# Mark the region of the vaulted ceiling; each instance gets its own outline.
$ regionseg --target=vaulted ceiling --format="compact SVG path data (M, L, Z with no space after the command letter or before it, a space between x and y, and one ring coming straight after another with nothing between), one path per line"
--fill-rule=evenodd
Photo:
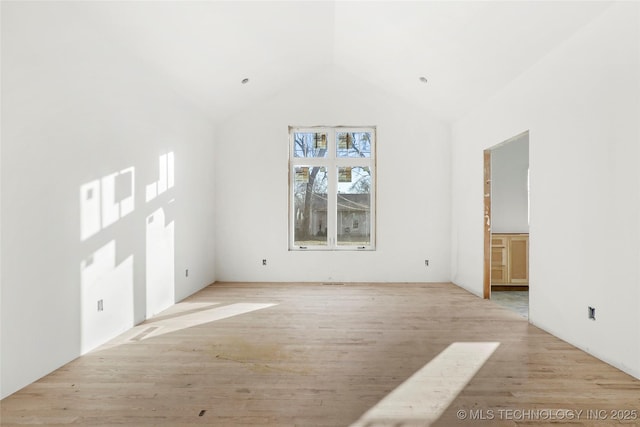
M281 90L291 81L335 67L350 73L385 91L398 95L446 120L454 120L501 89L574 33L606 10L611 2L577 1L422 1L413 2L391 1L358 2L354 1L225 2L217 1L158 2L120 2L90 3L99 11L95 15L121 43L169 80L174 87L194 101L216 120ZM249 84L240 84L243 78L250 78ZM427 83L420 81L419 77L426 77Z

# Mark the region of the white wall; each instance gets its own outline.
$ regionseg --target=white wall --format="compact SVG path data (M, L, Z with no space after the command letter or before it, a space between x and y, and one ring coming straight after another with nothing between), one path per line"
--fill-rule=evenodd
M638 77L640 73L640 3L622 2L613 5L490 100L453 126L452 281L477 294L481 294L483 261L482 150L530 129L531 218L530 231L530 318L531 322L635 376L640 378L640 273L637 265L640 248L640 190L638 164L640 145L640 90ZM596 306L596 322L587 319L587 306Z
M148 276L172 284L171 297L176 302L213 281L213 128L206 119L168 89L166 84L140 60L127 54L125 46L115 44L93 14L95 3L12 3L2 2L2 218L1 397L8 395L147 317ZM167 171L159 164L160 156L173 152L174 186L168 185ZM147 201L147 187L155 185L157 196ZM155 212L157 221L151 233L148 218ZM104 300L104 311L97 312L97 298Z
M500 145L491 150L491 228L493 233L529 233L528 202L528 153L529 147L528 134L524 134L516 139Z
M277 96L237 115L220 126L216 141L216 274L219 281L301 281L398 282L449 281L450 193L450 137L447 125L429 118L428 113L405 103L345 72L322 70L284 88ZM288 251L288 129L289 125L377 125L377 250L364 252ZM425 268L424 259L430 259L430 267ZM268 266L260 265L263 258L268 260Z

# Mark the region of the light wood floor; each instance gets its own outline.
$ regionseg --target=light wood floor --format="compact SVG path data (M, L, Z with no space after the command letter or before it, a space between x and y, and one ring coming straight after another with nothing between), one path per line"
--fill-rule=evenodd
M627 417L623 425L640 425L640 381L600 361L527 323L522 317L490 301L478 298L451 284L238 284L216 283L97 350L74 361L1 402L1 426L32 424L56 425L215 426L350 426L395 389L432 361L452 343L494 342L500 345L446 408L434 426L555 425L620 425L615 416ZM381 420L361 420L359 425L419 426L428 424L414 415L419 406L435 405L431 399L420 399L420 386L409 396L412 402L399 403L400 410ZM449 377L443 376L432 380L446 389ZM423 387L431 387L428 377Z

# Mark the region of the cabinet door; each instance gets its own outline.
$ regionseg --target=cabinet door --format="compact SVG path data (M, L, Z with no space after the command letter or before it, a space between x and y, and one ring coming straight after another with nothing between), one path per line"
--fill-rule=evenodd
M492 266L491 271L491 283L494 284L506 284L508 279L507 276L506 267L496 267Z
M524 284L528 283L528 236L511 236L509 243L509 252L508 256L509 262L509 267L510 283L519 284Z
M507 248L508 238L505 236L492 236L491 259L491 280L492 284L503 284L508 283L508 277Z

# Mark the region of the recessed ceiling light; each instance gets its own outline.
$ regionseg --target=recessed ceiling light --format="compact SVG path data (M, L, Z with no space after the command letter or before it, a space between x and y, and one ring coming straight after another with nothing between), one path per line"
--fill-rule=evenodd
M423 83L427 83L427 81L428 81L426 77L422 76L418 78L420 79L419 80Z
M243 79L242 79L241 83L243 84L247 84L249 82L249 78L245 78Z

